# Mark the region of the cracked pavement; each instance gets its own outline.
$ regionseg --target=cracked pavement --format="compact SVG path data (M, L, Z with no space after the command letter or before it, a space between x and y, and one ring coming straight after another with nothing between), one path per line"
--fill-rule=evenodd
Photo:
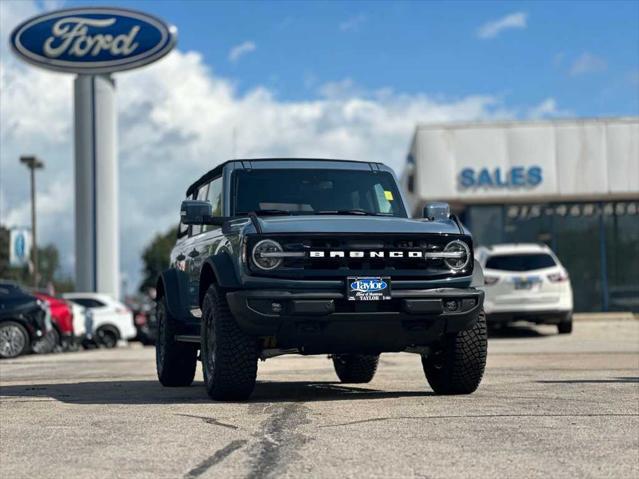
M196 384L188 388L162 388L155 378L154 350L134 344L120 349L26 357L0 362L0 476L15 478L38 477L235 478L317 477L639 477L639 321L577 322L572 336L557 336L553 327L512 327L490 338L487 371L480 389L471 396L435 397L425 381L418 355L383 354L377 374L369 385L339 384L327 357L288 356L271 359L259 365L258 382L253 398L246 403L216 403L208 400L198 371Z

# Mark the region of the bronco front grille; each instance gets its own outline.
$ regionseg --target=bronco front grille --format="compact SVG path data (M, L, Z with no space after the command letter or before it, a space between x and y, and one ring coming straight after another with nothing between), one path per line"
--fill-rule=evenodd
M460 235L349 235L307 235L303 236L281 235L256 236L249 238L248 244L249 252L260 239L269 238L280 243L285 253L297 253L301 256L285 257L280 267L275 270L264 272L251 268L256 274L268 276L304 278L320 277L325 278L340 278L353 275L391 275L396 278L403 277L439 277L468 275L472 270L472 257L467 269L454 274L441 259L425 259L426 253L441 252L449 242L458 239L466 242L471 250L470 238Z

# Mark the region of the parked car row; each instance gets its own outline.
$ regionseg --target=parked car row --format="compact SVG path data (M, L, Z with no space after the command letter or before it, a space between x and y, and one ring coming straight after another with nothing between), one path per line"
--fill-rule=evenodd
M12 282L0 280L0 358L11 358L31 352L38 353L47 353L57 351L69 351L97 346L109 348L115 348L120 340L132 340L138 336L132 311L128 307L104 294L90 293L68 293L59 297L43 292L29 292Z

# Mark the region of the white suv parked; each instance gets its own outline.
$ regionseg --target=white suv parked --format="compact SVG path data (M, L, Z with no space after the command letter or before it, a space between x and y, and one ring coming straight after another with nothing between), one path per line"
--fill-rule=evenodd
M103 346L108 348L112 348L116 346L119 339L131 339L136 336L136 329L134 325L132 312L123 304L113 299L108 295L96 293L68 293L63 295L64 298L84 307L89 311L92 325L92 331L86 333L92 333L94 341Z
M499 324L522 320L533 322L539 324L556 324L560 334L567 334L572 332L573 295L570 280L567 272L551 249L545 245L533 244L502 244L489 247L481 247L476 250L476 257L483 267L485 299L484 306L488 323Z

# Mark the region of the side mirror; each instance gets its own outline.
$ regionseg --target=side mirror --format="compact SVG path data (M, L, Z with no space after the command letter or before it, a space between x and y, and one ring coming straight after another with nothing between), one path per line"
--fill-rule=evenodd
M431 221L437 221L448 220L450 216L450 208L448 203L440 202L434 202L426 205L423 210L423 217Z
M182 200L180 215L182 223L186 225L200 225L205 224L207 219L211 217L212 213L212 207L210 201L194 200Z

